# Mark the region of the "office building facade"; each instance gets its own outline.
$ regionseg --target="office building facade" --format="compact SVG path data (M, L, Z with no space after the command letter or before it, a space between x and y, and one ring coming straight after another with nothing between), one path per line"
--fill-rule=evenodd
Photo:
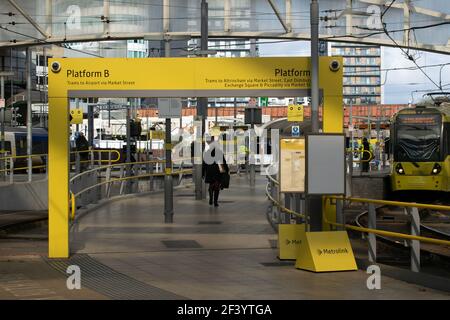
M380 46L355 44L333 43L331 46L331 56L343 56L343 85L344 105L356 104L360 105L365 104L380 104L382 100L381 81L381 50Z

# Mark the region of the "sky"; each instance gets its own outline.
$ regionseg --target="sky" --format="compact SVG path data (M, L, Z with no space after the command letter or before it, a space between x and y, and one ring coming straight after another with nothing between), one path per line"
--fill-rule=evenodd
M406 104L410 102L414 103L423 96L424 92L412 92L418 90L437 89L436 85L431 82L420 70L395 70L382 72L382 80L381 78L384 104ZM260 56L310 56L310 46L308 41L299 41L279 42L276 40L261 40L259 44L259 52ZM399 48L382 47L382 62L381 69L412 67L416 67L412 61L408 60ZM414 51L409 52L415 57L416 61L419 66L446 63L450 63L450 55L439 54L427 52ZM437 84L439 84L440 67L434 67L423 69L432 80ZM450 65L442 68L442 85L450 84ZM450 85L445 88L450 92Z

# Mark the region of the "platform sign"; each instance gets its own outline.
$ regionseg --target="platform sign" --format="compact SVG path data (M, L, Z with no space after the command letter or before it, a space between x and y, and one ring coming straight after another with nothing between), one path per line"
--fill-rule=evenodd
M261 107L268 106L268 97L260 97L259 100L260 101L259 104Z
M83 122L83 110L79 108L80 109L71 109L70 112L69 118L70 124L82 124Z
M149 138L150 138L154 140L164 140L165 138L165 131L159 130L150 130L149 133Z
M288 105L288 109L287 116L289 122L303 122L304 118L304 109L303 105L295 104L297 105Z
M302 244L299 248L299 252L295 266L296 268L316 272L345 271L357 270L357 266L351 245L346 231L325 231L321 232L307 232L303 233Z
M298 257L304 236L305 230L305 224L278 224L278 245L279 253L278 257L282 260L296 260Z
M280 159L279 163L280 185L280 192L297 193L301 193L305 191L305 142L304 138L285 138L280 140Z
M291 129L291 133L292 137L300 137L300 126L296 125L297 126L292 126Z

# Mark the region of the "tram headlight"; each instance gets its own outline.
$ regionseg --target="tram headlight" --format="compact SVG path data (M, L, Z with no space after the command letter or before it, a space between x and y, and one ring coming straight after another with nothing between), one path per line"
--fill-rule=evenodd
M436 175L440 173L442 168L438 163L435 163L434 167L433 168L431 173L434 175Z
M405 173L405 172L401 164L399 163L398 163L395 168L396 172L401 175L404 175Z

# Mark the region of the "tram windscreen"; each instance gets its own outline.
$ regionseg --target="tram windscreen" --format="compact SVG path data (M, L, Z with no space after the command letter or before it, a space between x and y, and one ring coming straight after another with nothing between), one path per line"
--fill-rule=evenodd
M441 116L438 114L428 114L424 115L416 114L411 115L400 115L397 117L396 134L396 142L394 148L394 157L395 161L413 162L440 161Z

